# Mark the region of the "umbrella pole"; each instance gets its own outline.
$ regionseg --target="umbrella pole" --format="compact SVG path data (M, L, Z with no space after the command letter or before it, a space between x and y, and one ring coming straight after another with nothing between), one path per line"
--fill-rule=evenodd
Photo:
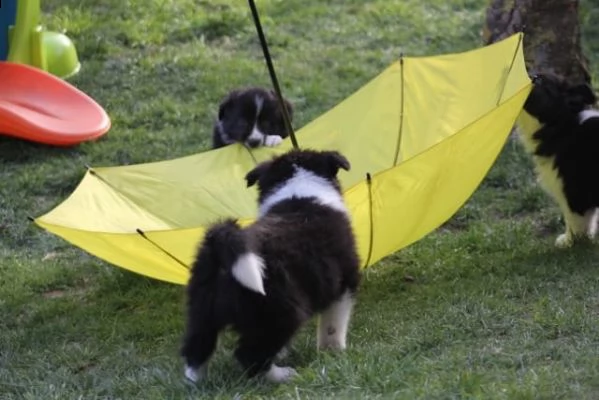
M271 80L273 85L281 108L283 112L285 126L294 148L298 149L299 147L287 108L283 99L278 81L274 68L268 47L262 28L260 21L259 16L254 0L248 0L251 10L254 22L260 42Z

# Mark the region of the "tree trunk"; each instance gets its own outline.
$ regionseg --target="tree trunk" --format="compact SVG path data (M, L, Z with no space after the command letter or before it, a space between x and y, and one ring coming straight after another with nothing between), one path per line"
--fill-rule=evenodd
M486 16L486 21L483 37L485 44L490 44L518 32L524 32L524 52L527 68L530 74L539 73L552 73L560 75L574 83L590 82L590 75L588 71L588 61L582 53L580 23L578 12L579 0L491 0Z

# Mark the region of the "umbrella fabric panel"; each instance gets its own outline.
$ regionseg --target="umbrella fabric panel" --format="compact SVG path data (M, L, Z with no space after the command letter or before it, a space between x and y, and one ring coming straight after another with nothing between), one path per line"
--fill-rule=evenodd
M189 273L187 266L182 265L175 260L165 251L138 233L124 233L120 234L86 231L49 224L41 220L35 220L38 225L93 255L102 259L109 263L139 274L163 281L179 284L186 284ZM186 242L197 242L205 230L197 229L195 235L187 233ZM176 231L168 231L171 241L177 241L178 237Z
M341 175L342 187L348 188L363 180L367 172L373 174L392 167L400 138L401 159L407 160L457 132L461 128L493 108L501 95L500 84L506 81L505 76L517 51L521 52L519 35L492 46L456 55L407 59L402 63L396 62L347 99L299 131L298 137L303 147L340 150L352 162L352 171ZM244 176L257 162L289 150L290 144L287 139L282 146L274 149L264 148L250 152L242 146L233 146L172 160L127 166L94 169L95 174L86 176L83 184L63 203L42 218L47 221L79 229L119 233L133 232L138 228L148 230L192 227L211 223L221 216L248 218L256 216L256 191L245 187ZM520 85L527 79L526 72L516 71ZM406 103L402 103L401 91L405 91ZM406 87L402 90L402 73ZM466 77L464 71L472 71ZM471 80L476 86L468 86Z
M520 111L529 91L528 87L514 97L492 112L468 126L455 135L416 157L390 170L372 178L373 236L372 255L368 263L370 265L387 255L415 242L448 220L468 199L483 179L499 153ZM358 227L370 225L366 220L353 222ZM351 190L347 195L348 203L354 203ZM358 237L363 239L364 231Z
M454 55L405 59L392 65L341 103L297 132L300 145L306 148L340 150L353 164L350 172L341 171L340 175L363 263L370 265L381 258L414 242L447 220L472 194L496 158L530 89L530 83L524 65L520 34L498 43L475 51ZM39 225L79 247L115 265L158 279L181 284L186 282L197 244L208 225L223 217L236 217L249 224L256 215L256 189L245 187L244 176L256 163L288 150L291 143L287 140L279 147L254 150L235 145L173 160L119 167L99 168L87 173L77 189L59 206L36 220ZM392 167L399 148L401 164Z
M462 53L431 57L409 58L404 61L404 116L399 161L405 161L449 137L498 106L502 101L515 95L530 82L524 66L520 34L493 45Z
M468 126L456 135L414 158L400 165L372 177L370 184L366 179L345 192L345 200L351 215L359 252L363 265L371 265L385 256L416 241L447 220L467 200L491 167L520 111L530 88L526 87L517 95L492 112ZM107 261L137 273L173 283L184 284L188 277L188 268L192 262L197 246L203 235L205 228L173 229L145 232L146 239L138 233L124 234L97 233L55 226L38 221L40 225L70 242ZM242 226L251 223L251 219L241 221Z

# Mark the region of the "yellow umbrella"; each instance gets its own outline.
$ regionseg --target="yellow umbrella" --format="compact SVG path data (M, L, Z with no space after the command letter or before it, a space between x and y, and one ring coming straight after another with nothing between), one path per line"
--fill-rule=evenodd
M368 83L332 109L296 132L300 146L305 148L338 150L350 160L353 169L340 175L346 202L350 211L361 257L365 267L418 240L449 219L472 194L493 164L520 112L531 87L522 52L522 33L492 45L464 53L427 57L406 57L394 63ZM223 217L238 217L242 223L251 223L257 214L255 187L247 190L243 176L258 162L289 150L292 144L287 139L280 147L251 150L235 145L173 160L127 166L90 169L74 192L56 208L35 220L38 225L79 247L117 266L154 278L185 285L197 245L208 225Z

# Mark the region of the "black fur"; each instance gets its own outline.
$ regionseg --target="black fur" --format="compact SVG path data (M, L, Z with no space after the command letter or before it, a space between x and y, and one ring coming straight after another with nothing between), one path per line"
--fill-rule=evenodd
M599 117L591 117L580 124L579 113L593 105L596 101L595 95L588 84L572 85L563 79L552 75L539 75L533 79L534 86L524 106L528 113L538 119L542 126L533 136L537 143L534 153L540 157L553 158L553 165L562 181L564 194L567 200L569 208L574 212L581 215L590 210L599 206L599 185L594 184L599 170Z
M187 289L187 328L181 352L188 365L196 368L206 363L215 348L219 331L229 326L240 335L234 355L250 376L268 370L277 354L287 345L301 326L315 314L325 310L345 293L355 294L360 281L359 262L354 238L348 215L339 210L320 204L312 198L293 197L278 202L249 227L241 228L232 219L211 226L200 246ZM349 169L349 162L337 152L299 151L295 150L259 165L245 176L249 187L258 183L260 199L276 191L279 186L293 176L294 168L301 167L327 180L340 193L336 175L339 168ZM231 268L239 256L250 251L260 256L265 263L264 295L243 287L232 275Z
M288 136L283 114L276 95L274 91L256 87L232 90L222 101L219 107L218 116L213 128L213 148L219 148L235 142L244 143L250 147L257 147L263 144L263 141L255 140L247 140L255 124L264 135L276 135L284 138ZM293 119L293 105L285 98L284 101L291 120ZM256 98L262 99L262 108L258 114Z

